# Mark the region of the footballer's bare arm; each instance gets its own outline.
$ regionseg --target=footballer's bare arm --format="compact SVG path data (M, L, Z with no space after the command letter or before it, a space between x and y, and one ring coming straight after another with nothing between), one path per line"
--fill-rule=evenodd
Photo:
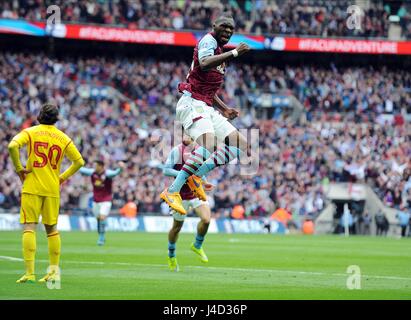
M231 120L236 118L239 114L239 111L226 105L217 95L216 93L213 100L213 105L217 107L220 111L223 116Z
M200 60L200 68L203 70L208 70L212 68L216 67L220 65L224 62L232 60L235 57L240 56L246 52L250 50L250 48L247 44L243 43L240 43L235 49L218 55L214 55L205 57Z

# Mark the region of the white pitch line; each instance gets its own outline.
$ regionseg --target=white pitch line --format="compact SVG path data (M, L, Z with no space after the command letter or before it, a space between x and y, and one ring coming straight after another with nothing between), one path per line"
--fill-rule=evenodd
M7 256L0 256L0 259L12 261L16 261L20 262L25 261L21 258L19 258Z
M261 272L268 273L266 272L277 273L284 273L306 275L333 276L346 277L350 274L338 273L327 273L321 272L301 271L289 270L267 269L239 268L218 267L204 266L194 266L188 265L183 268L201 269L218 270L223 270L233 272L233 271L254 272ZM62 260L63 265L67 263L74 264L102 265L113 265L130 266L155 267L164 268L167 266L164 264L149 264L139 263L117 262L88 261L78 261ZM362 275L363 278L385 279L388 280L406 280L411 281L410 277L382 276L380 275ZM14 257L6 256L0 256L0 259L16 262L20 262L24 261L23 259ZM37 262L43 262L47 263L50 261L41 259Z

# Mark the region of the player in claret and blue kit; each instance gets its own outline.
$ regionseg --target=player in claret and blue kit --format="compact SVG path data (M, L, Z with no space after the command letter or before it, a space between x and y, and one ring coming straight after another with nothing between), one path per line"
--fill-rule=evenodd
M233 17L224 14L216 19L213 24L213 32L208 33L199 41L194 50L193 61L185 82L179 84L178 88L182 95L176 106L176 120L182 123L185 131L199 146L187 160L179 172L171 186L163 191L160 196L172 209L182 214L186 214L180 194L182 186L186 183L199 199L205 201L206 197L201 178L216 167L224 165L246 153L248 148L246 138L228 121L238 117L238 111L229 107L218 97L217 93L223 82L227 62L251 50L247 44L242 43L232 50L224 53L223 48L229 41L235 28ZM215 139L224 143L222 147L216 148ZM218 110L214 109L214 105Z
M105 244L105 233L106 219L110 212L112 204L112 186L113 178L120 174L125 167L125 162L119 162L119 168L115 169L116 170L105 169L105 162L103 158L95 160L95 168L88 168L84 167L80 169L80 173L87 176L90 176L93 187L93 198L92 211L97 220L97 230L99 235L97 243L100 246Z
M200 219L197 226L197 233L194 241L191 245L191 250L199 256L201 262L206 263L208 262L208 258L203 249L203 243L209 227L211 216L211 212L209 204L207 200L201 200L196 197L187 184L184 184L180 191L180 195L182 199L184 209L187 211L191 209L195 212ZM197 149L198 145L189 137L185 135L182 143L174 147L170 153L163 168L164 175L176 177L184 165L187 159L191 157L191 153ZM170 271L179 271L176 254L176 245L179 233L184 223L186 215L178 212L172 209L171 213L173 216L173 224L168 235L168 263ZM204 187L206 191L210 191L213 189L213 185L207 182L204 176L201 181L205 182Z

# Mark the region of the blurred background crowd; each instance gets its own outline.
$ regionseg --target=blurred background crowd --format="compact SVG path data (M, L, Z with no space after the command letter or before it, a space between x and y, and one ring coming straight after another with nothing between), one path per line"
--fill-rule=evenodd
M47 14L43 8L49 5L57 5L61 8L62 22L76 22L127 26L129 28L151 29L155 28L179 30L183 29L196 30L205 30L211 28L210 21L224 11L230 11L237 19L236 31L244 33L324 36L375 37L387 38L388 34L389 16L396 15L400 19L399 23L404 38L411 38L411 3L407 3L397 6L388 1L378 0L373 0L371 5L367 5L368 1L362 1L365 5L361 30L346 28L347 8L357 2L349 0L225 0L218 1L212 0L199 1L189 0L99 0L95 1L87 0L3 0L0 4L0 18L23 18L31 20L45 20Z
M324 188L332 181L368 182L388 206L411 208L411 124L404 120L403 114L411 113L411 75L407 71L382 67L344 67L307 65L303 67L287 65L283 67L242 64L231 64L227 70L225 86L222 91L223 100L233 107L241 107L241 116L233 122L239 128L259 128L260 166L256 175L248 178L240 175L237 165L230 165L212 172L207 179L217 187L209 198L216 216L239 215L245 217L270 215L278 208L284 208L299 216L315 216L325 205ZM153 151L162 140L170 151L172 141L166 134L173 131L174 109L179 95L176 89L178 83L186 75L189 65L182 61L145 60L107 57L92 58L71 56L51 58L42 53L30 54L3 52L0 56L0 139L2 146L0 153L0 207L6 209L19 207L20 182L14 172L7 153L7 142L21 129L35 124L36 115L43 102L52 99L60 105L61 119L57 126L70 135L91 167L95 158L104 155L108 167L115 168L117 161L127 160L127 169L114 180L114 209L120 208L129 201L136 202L139 213L168 213L167 207L161 204L158 194L170 181L162 175L161 165L167 155L153 157ZM279 91L295 95L304 106L302 121L296 124L286 123L277 112L267 118L256 118L247 95ZM62 192L62 208L71 211L79 208L81 196L91 190L90 179L79 175L63 186L66 192ZM93 87L102 92L111 86L126 96L118 105L105 95L92 95Z

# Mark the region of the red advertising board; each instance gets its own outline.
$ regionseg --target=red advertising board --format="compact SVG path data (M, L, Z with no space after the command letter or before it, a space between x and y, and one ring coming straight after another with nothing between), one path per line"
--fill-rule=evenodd
M411 54L411 41L397 41L379 40L345 39L315 38L278 37L275 37L266 41L266 48L279 51L320 52L345 53L368 54Z
M143 30L101 26L82 25L72 24L66 24L62 25L56 25L53 30L49 30L53 36L61 38L102 41L139 43L152 44L175 45L191 45L196 43L196 39L192 32L179 32L159 30ZM45 27L45 23L36 23L36 26Z
M156 30L150 30L130 29L117 27L71 24L64 24L48 26L42 22L31 22L19 20L0 19L0 33L19 33L40 36L51 35L58 38L101 41L138 43L180 46L194 46L204 32L199 32ZM230 41L227 47L232 47L237 45L241 42L245 42L254 50L263 50L309 52L327 52L338 53L373 54L411 55L411 41L398 41L363 39L323 38L291 37L274 36L274 37L255 36L235 34Z

